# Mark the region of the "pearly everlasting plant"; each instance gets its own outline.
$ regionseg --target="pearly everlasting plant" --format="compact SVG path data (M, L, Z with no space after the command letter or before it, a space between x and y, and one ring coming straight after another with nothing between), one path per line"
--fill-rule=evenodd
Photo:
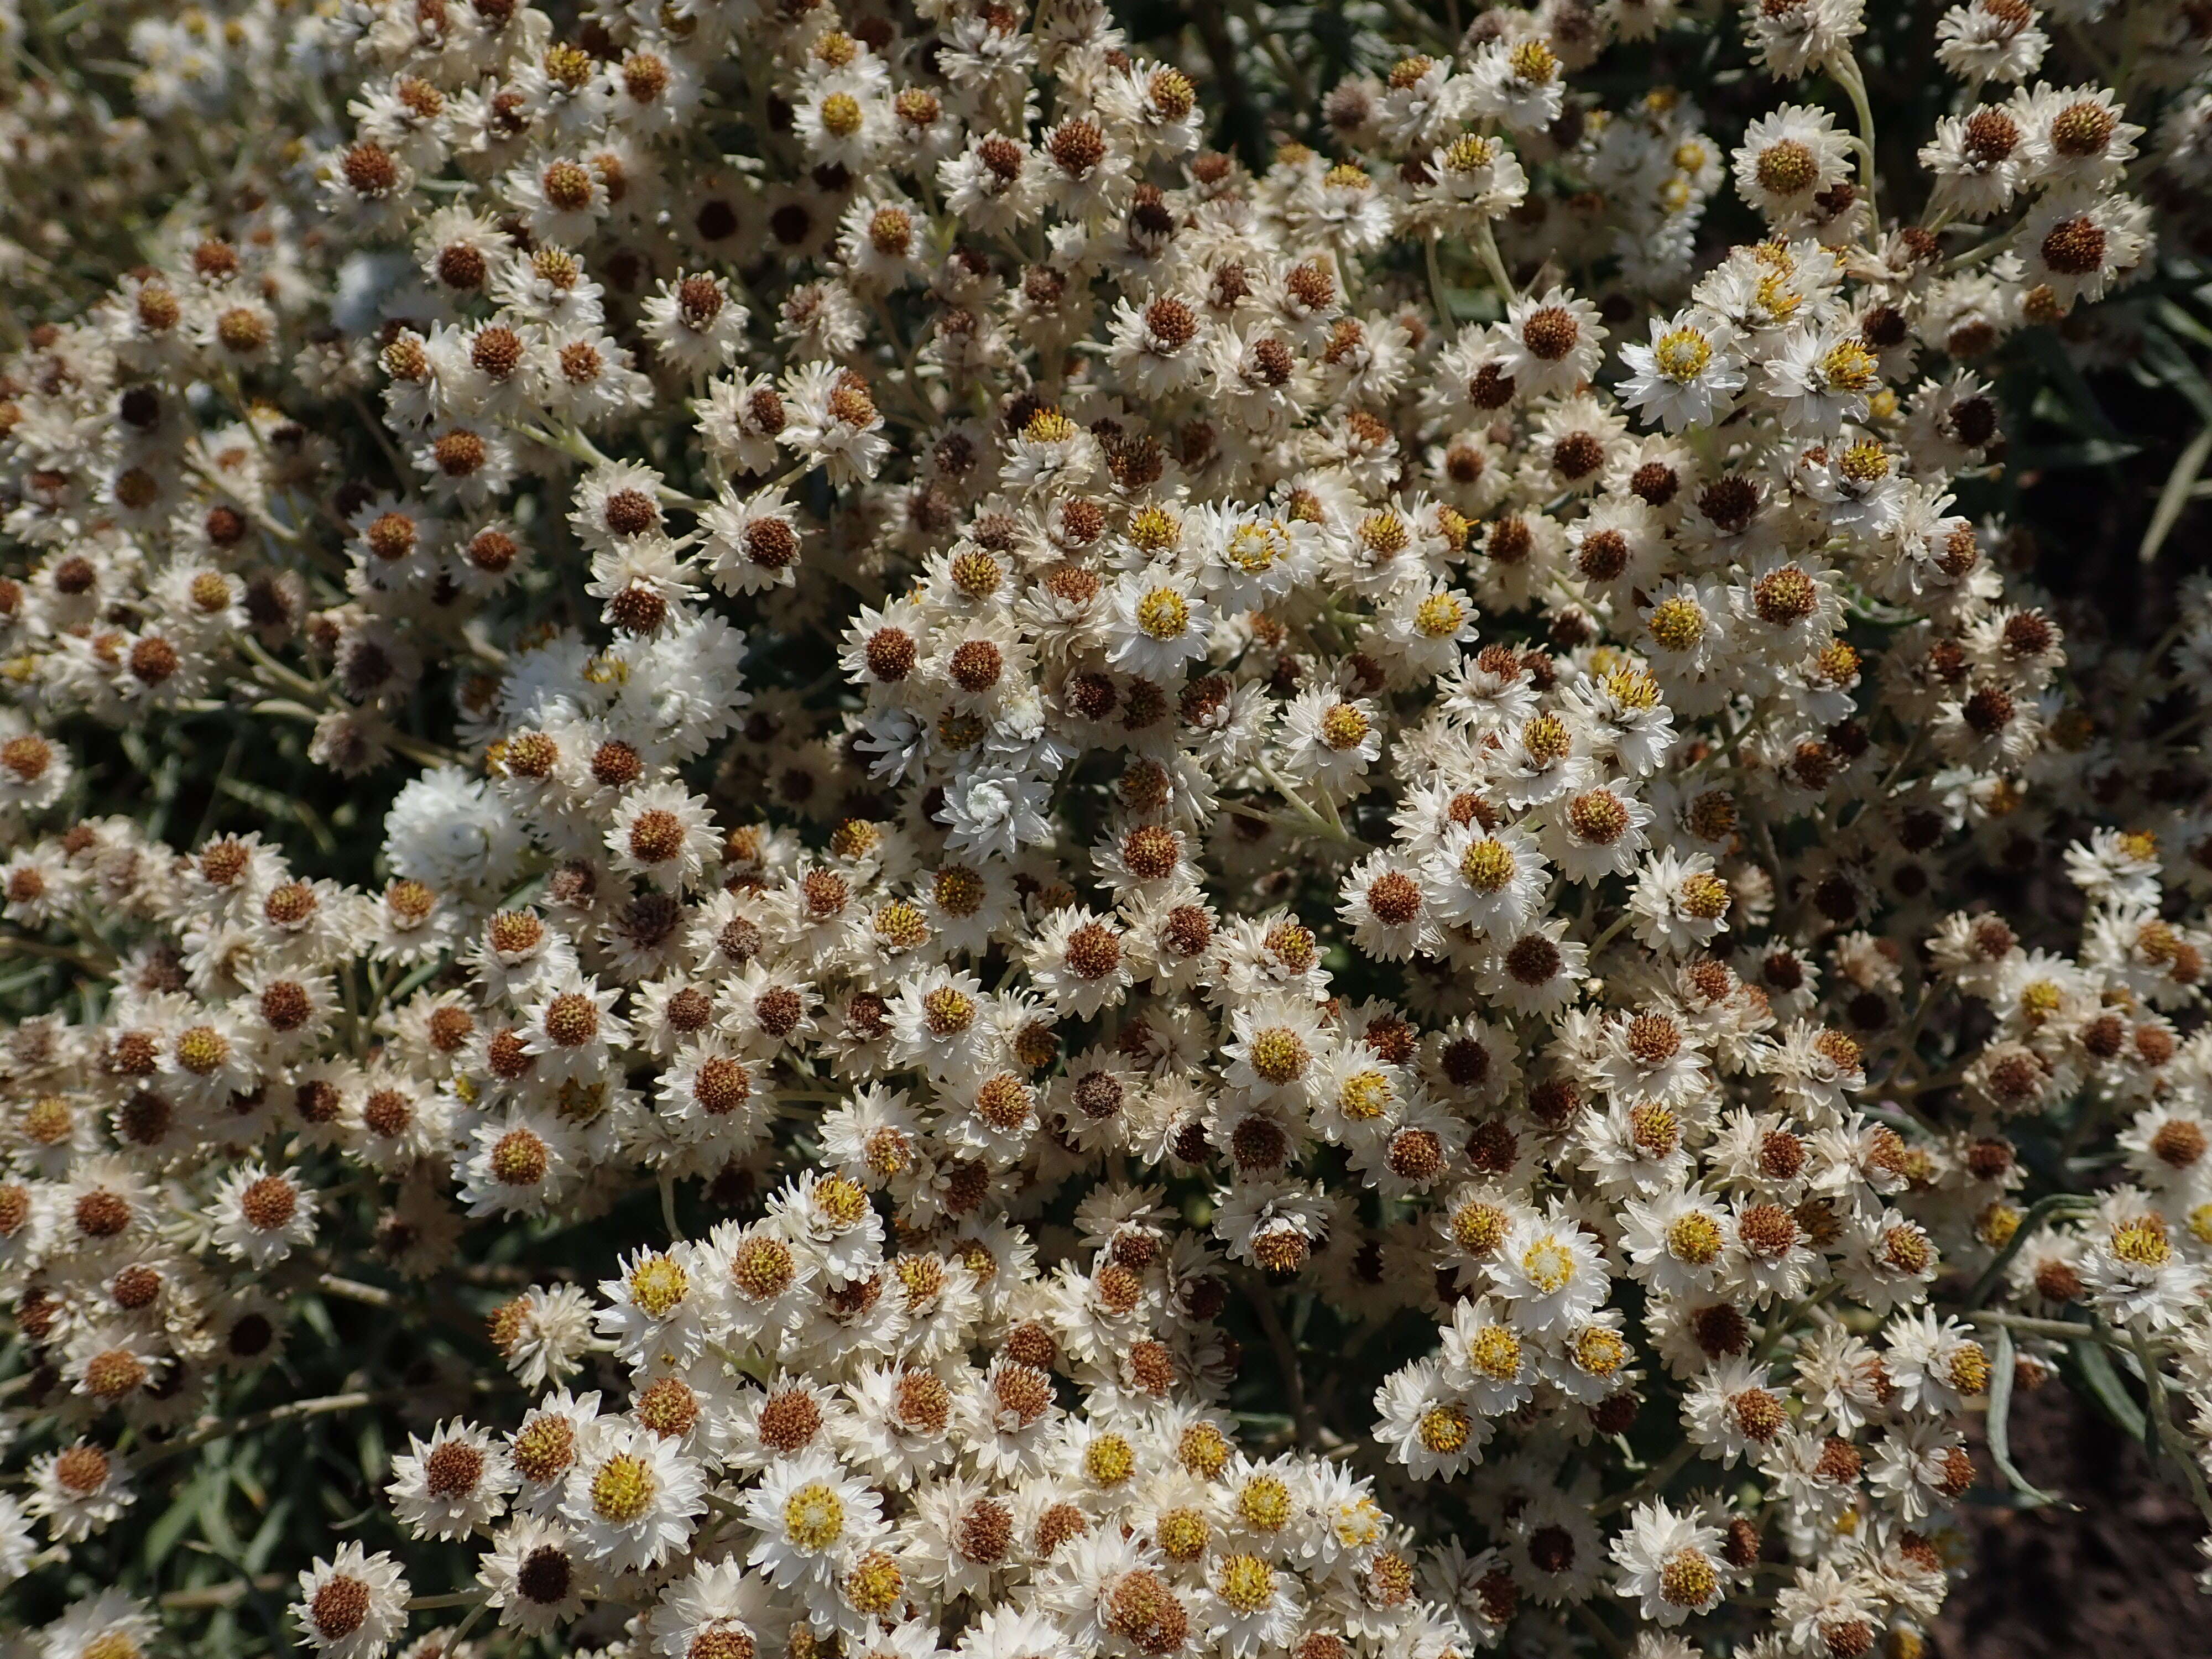
M0 1613L9 1650L54 1659L258 1653L702 1659L1443 1659L1511 1654L1911 1659L1961 1571L1961 1505L2049 1502L2006 1433L2014 1395L2063 1378L2127 1425L2212 1516L2212 1033L2205 1027L2212 581L2186 576L2150 641L2071 627L2029 574L2022 436L2077 410L2097 489L2137 450L2083 380L2124 362L2203 419L2212 24L2159 0L1966 0L1930 26L1852 0L1568 0L1109 9L1094 0L226 0L209 9L5 0L0 268ZM2142 549L2164 573L2200 554L2201 437L2165 479Z

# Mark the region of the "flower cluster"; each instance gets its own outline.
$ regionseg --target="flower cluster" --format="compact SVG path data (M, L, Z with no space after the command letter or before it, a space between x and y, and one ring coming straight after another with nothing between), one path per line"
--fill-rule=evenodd
M1954 1513L1976 1487L2045 1502L2007 1448L2012 1395L2066 1373L2127 1419L2212 1517L2212 920L2202 714L2212 695L2212 584L2191 578L2148 649L2084 633L2030 577L2007 462L2037 376L2168 348L2212 214L2212 45L2199 7L1965 0L1921 64L1855 0L1547 0L1533 9L1341 7L1334 44L1260 5L1154 39L1097 1L242 1L211 10L0 10L11 101L0 285L23 325L0 363L1 1297L7 1300L0 1607L43 1659L305 1648L333 1659L588 1650L621 1659L1449 1659L1477 1652L1912 1659L1962 1563ZM2188 510L2202 441L2145 542L2153 555ZM1899 148L1875 109L1940 112Z

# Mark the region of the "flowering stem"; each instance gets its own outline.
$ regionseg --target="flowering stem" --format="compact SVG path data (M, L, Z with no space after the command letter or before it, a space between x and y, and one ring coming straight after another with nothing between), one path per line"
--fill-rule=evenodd
M1651 1470L1638 1484L1593 1506L1592 1514L1599 1517L1609 1515L1662 1491L1671 1480L1695 1457L1698 1449L1695 1442L1686 1440Z
M249 1433L278 1424L400 1401L411 1396L411 1390L398 1389L376 1391L357 1391L293 1401L240 1418L204 1420L189 1435L152 1449L141 1468L221 1439Z
M1967 1316L1972 1323L2002 1327L2016 1334L2041 1337L2061 1342L2088 1341L2115 1347L2122 1346L2108 1333L2098 1328L2065 1321L2045 1319L1996 1310L1982 1309L1973 1310Z
M104 962L86 953L30 938L12 930L0 931L0 945L7 951L68 963L100 977L112 977L116 969L113 962Z
M1629 1651L1618 1635L1612 1630L1587 1602L1577 1602L1574 1607L1577 1616L1585 1627L1615 1659L1628 1659Z
M376 1308L389 1309L400 1305L399 1298L382 1288L347 1279L333 1273L323 1273L315 1280L315 1287L325 1293Z
M2155 1437L2158 1451L2181 1470L2195 1504L2208 1520L2212 1520L2212 1497L2189 1446L2178 1444L2165 1380L2150 1347L2148 1334L2139 1325L2131 1330L2132 1347L2142 1372L2146 1392L2145 1413Z
M1436 309L1440 326L1448 326L1456 320L1449 301L1447 288L1439 264L1437 247L1438 238L1432 233L1425 240L1424 249L1426 274L1432 304Z
M1977 1279L1963 1305L1969 1312L1981 1308L1996 1286L2006 1268L2024 1246L2033 1231L2053 1216L2094 1208L2094 1204L2077 1194L2058 1193L2046 1195L2032 1205L2014 1231L2013 1235Z
M2008 229L1950 258L1943 268L1946 275L1954 274L1985 261L2010 246L2014 240L2014 233Z
M1311 1412L1296 1349L1286 1328L1283 1325L1268 1287L1255 1279L1248 1284L1248 1291L1258 1321L1287 1382L1296 1435L1300 1446L1313 1443L1318 1425Z
M1322 798L1329 811L1325 815L1309 804L1292 785L1266 763L1261 763L1259 769L1269 783L1314 830L1340 842L1364 847L1365 843L1346 830L1333 804Z
M1632 920L1631 912L1624 908L1619 916L1590 942L1588 951L1589 957L1593 959L1627 927Z
M1846 53L1832 71L1852 102L1858 126L1859 174L1869 215L1869 236L1879 234L1880 216L1876 199L1875 125L1862 66L1853 53Z
M263 672L296 694L319 700L322 697L322 688L276 659L251 633L238 635L239 648Z
M1486 218L1479 222L1474 238L1476 248L1503 304L1519 295L1504 266L1490 221Z
M489 1603L487 1597L477 1601L445 1645L444 1651L447 1653L459 1653L464 1650L463 1644L467 1634L486 1610Z

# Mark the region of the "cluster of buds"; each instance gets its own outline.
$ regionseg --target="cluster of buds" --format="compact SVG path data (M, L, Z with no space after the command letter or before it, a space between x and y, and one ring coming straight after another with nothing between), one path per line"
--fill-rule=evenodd
M2134 1428L2212 1519L2212 821L2201 745L2212 689L2212 582L2186 580L2154 644L2112 643L2034 585L2004 463L2026 363L2091 368L2164 333L2212 220L2212 47L2201 9L2140 0L1965 0L1918 64L1852 0L1546 0L1534 9L1352 8L1334 42L1255 5L1150 40L1099 2L331 0L163 15L121 3L0 19L10 191L1 221L0 403L0 1621L42 1659L308 1650L337 1659L587 1651L611 1659L1462 1659L1481 1650L1663 1659L1914 1659L1959 1571L1962 1503L2048 1501L2008 1448L2013 1394L2068 1376ZM1941 112L1893 156L1875 106ZM2199 441L2147 544L2186 514Z

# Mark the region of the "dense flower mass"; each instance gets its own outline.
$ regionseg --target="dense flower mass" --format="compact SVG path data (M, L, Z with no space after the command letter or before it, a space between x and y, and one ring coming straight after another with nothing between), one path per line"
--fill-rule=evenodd
M2160 0L1963 0L1918 47L1859 0L1610 0L1111 9L1090 0L219 0L205 9L4 0L0 258L0 1578L9 1650L60 1659L303 1650L337 1658L588 1652L616 1659L1457 1659L1474 1653L1913 1659L1957 1572L1962 1502L2047 1502L2007 1448L2012 1395L2063 1376L2130 1425L2212 1516L2212 1030L2204 1023L2212 844L2199 716L2212 699L2212 582L2190 578L2154 645L2083 637L2022 574L2007 463L2029 392L2189 337L2212 216L2212 25ZM2154 556L2197 495L2203 441L2160 501Z

